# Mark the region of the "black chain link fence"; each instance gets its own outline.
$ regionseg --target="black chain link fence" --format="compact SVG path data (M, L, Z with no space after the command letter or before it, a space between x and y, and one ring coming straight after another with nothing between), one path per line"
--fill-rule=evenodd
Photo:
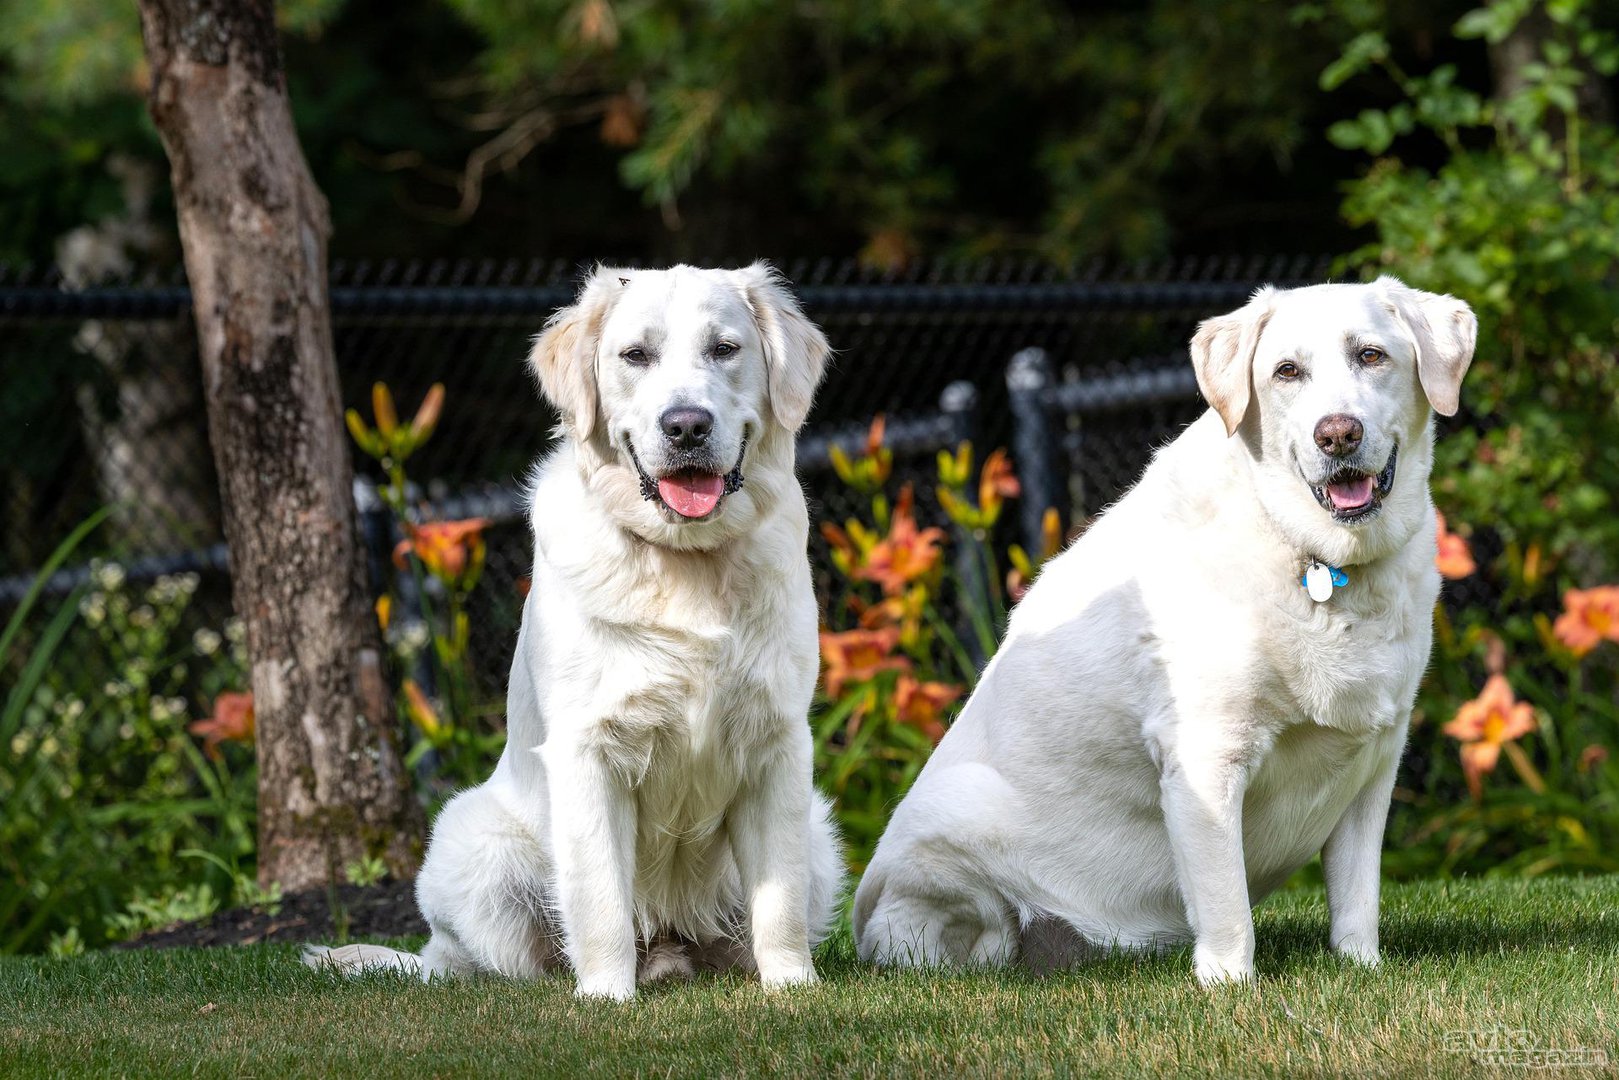
M1056 505L1070 524L1097 513L1132 483L1152 452L1202 409L1184 347L1198 320L1240 306L1260 284L1296 285L1328 279L1328 260L1305 258L1183 261L1152 266L1061 268L1023 262L918 266L905 276L876 278L849 262L786 263L782 267L838 351L801 444L801 466L816 520L840 520L856 508L827 465L831 441L857 447L873 414L887 413L898 479L916 481L922 515L937 515L931 500L934 451L969 436L982 454L999 445L1011 449L1026 492L1020 512L1008 516L1006 539L1027 542L1045 505ZM51 583L50 595L64 597L76 586L152 589L161 581L197 586L181 630L207 644L227 627L228 572L186 288L178 281L145 280L69 290L54 275L0 270L0 319L5 391L0 400L0 625L59 540L100 506L117 506L111 518ZM530 339L551 311L572 299L579 264L485 262L453 264L338 264L331 273L335 343L345 402L369 418L371 384L386 382L407 415L435 381L448 387L439 430L409 465L433 517L490 517L488 569L474 616L474 650L490 688L503 685L531 550L516 496L524 472L547 447L556 417L538 398L524 363ZM83 665L90 687L112 687L119 675L83 653L57 657L57 666ZM377 512L367 518L368 541L379 572L396 537ZM356 455L361 480L377 481L373 462ZM116 572L88 561L91 555L116 561Z

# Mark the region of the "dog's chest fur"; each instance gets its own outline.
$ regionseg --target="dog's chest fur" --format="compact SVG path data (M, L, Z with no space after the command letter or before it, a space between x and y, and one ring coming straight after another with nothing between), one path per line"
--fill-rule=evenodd
M780 618L788 599L783 579L745 564L704 566L701 571L666 575L656 565L665 555L653 552L645 572L634 575L641 596L623 596L626 603L640 605L634 621L619 621L608 611L586 620L586 645L594 647L596 693L586 720L590 740L631 786L643 786L668 766L689 777L694 766L716 779L728 775L738 783L788 726L784 703L788 686L802 681L803 650L784 647L766 624Z
M1349 586L1337 589L1329 600L1318 603L1308 598L1301 589L1287 594L1271 619L1276 638L1290 645L1267 653L1290 709L1299 719L1343 732L1364 735L1395 724L1407 712L1428 656L1432 596L1424 580L1405 573L1402 565L1354 569Z
M1295 868L1319 850L1352 797L1403 750L1404 725L1429 653L1429 614L1435 594L1423 572L1398 559L1384 566L1352 568L1350 585L1319 604L1298 591L1277 592L1268 629L1292 647L1267 651L1274 712L1245 800L1244 829L1251 893L1257 899L1281 884Z
M570 668L565 683L586 688L587 698L553 710L553 723L566 723L579 750L602 758L631 793L636 806L636 903L645 927L668 925L695 936L708 936L720 928L692 922L696 913L718 912L715 891L736 887L725 823L739 795L789 737L801 737L816 670L813 606L808 581L740 555L737 559L643 548L624 558L594 562L590 574L611 574L613 585L577 578L568 583L594 603L582 604L583 620L551 628L557 657ZM782 622L802 620L809 620L799 633L780 634Z

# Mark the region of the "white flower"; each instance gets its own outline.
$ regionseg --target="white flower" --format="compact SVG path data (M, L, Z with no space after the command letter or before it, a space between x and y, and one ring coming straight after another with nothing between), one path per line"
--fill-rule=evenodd
M239 617L233 616L226 621L224 628L226 638L232 642L237 643L245 641L246 631L244 621Z
M92 577L96 584L104 591L110 592L118 589L126 579L125 569L115 562L107 562L92 566Z
M205 628L197 630L193 637L193 645L198 653L205 656L212 656L218 651L222 643L221 635L212 629Z
M428 644L430 634L425 623L417 621L402 630L399 640L400 651L407 653L414 653L419 651Z
M120 726L118 730L119 737L126 741L133 739L136 733L134 728L131 724L125 723Z
M200 584L200 576L194 572L187 572L177 576L175 580L180 593L186 596L190 596L196 592Z
M80 600L79 607L80 614L92 628L100 625L106 617L106 606L104 593L92 591Z
M140 628L148 628L154 625L156 620L156 612L150 605L144 605L131 613L130 620L131 624Z

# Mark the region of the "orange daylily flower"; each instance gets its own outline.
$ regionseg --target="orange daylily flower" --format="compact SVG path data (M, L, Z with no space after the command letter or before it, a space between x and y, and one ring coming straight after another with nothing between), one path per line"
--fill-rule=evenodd
M477 518L457 521L437 522L418 525L406 523L407 538L396 546L393 557L396 568L405 569L407 554L414 553L429 573L449 583L459 583L470 589L482 567L486 550L481 531L489 525L488 519Z
M1619 641L1619 586L1608 585L1585 590L1568 589L1564 597L1564 610L1553 625L1553 633L1577 657L1582 657L1593 650L1604 640Z
M839 698L847 684L864 682L885 671L907 671L911 663L904 657L891 655L899 642L900 631L896 626L871 630L861 629L837 633L823 632L819 635L821 654L824 661L823 683L828 697Z
M881 490L891 475L893 459L893 451L883 446L886 424L885 416L879 413L873 419L868 430L863 456L852 461L841 447L834 442L829 452L835 472L844 483L865 494L872 494Z
M893 596L900 594L908 584L926 576L939 564L944 531L936 527L919 529L914 518L914 493L911 485L905 485L892 512L889 533L867 550L864 564L854 568L853 577L878 583L886 595Z
M1011 545L1007 552L1013 567L1007 571L1006 582L1008 597L1013 604L1020 602L1027 593L1040 567L1061 551L1062 537L1060 514L1055 507L1048 507L1042 517L1041 535L1042 545L1038 560L1032 560L1020 545Z
M1527 702L1518 702L1506 678L1498 673L1489 677L1478 697L1462 705L1454 719L1442 728L1443 733L1461 741L1460 758L1469 788L1475 800L1482 797L1482 777L1495 769L1504 746L1533 731L1537 726L1532 707Z
M1437 543L1436 566L1443 578L1455 580L1472 575L1477 568L1468 544L1464 538L1449 531L1443 514L1436 512L1437 524Z
M252 693L226 691L215 697L212 716L192 723L187 727L190 732L203 738L206 752L212 757L218 758L220 742L233 741L252 744L255 731L255 717Z
M943 711L963 694L963 687L940 682L923 682L908 674L902 674L897 681L894 695L895 717L899 722L919 728L937 745L945 733L942 717Z
M971 444L963 443L955 458L941 451L939 455L939 472L941 484L937 491L938 502L951 519L964 528L975 531L986 530L993 527L999 519L1006 499L1017 498L1021 495L1021 486L1013 470L1006 451L998 448L987 456L980 471L978 495L978 503L975 507L965 496L966 474L971 462Z
M900 595L890 596L861 610L859 617L860 625L867 630L893 626L900 629L899 645L907 649L913 648L919 639L929 594L926 584L916 584Z
M866 447L866 456L874 458L883 445L886 428L886 419L885 414L879 413L874 416L868 428Z
M979 509L992 513L998 513L1002 500L1019 498L1021 491L1021 486L1012 468L1009 456L1004 448L998 448L989 454L982 467L980 475Z
M378 382L372 388L372 405L376 428L367 427L355 409L346 410L345 420L352 437L363 452L380 460L389 458L400 464L430 437L441 415L445 396L444 384L435 384L429 389L409 426L401 426L392 393L385 384Z
M831 522L822 522L819 526L820 532L829 544L831 557L838 570L846 576L851 576L860 562L861 554L846 530Z
M413 723L430 742L436 742L444 731L444 723L423 690L414 680L407 678L403 684L406 701L406 712Z
M1538 543L1531 543L1525 551L1521 567L1521 573L1524 583L1532 587L1538 582L1541 576L1543 557L1542 549Z

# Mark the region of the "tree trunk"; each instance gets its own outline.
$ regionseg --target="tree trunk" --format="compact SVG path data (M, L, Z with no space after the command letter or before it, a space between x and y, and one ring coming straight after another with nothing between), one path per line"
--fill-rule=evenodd
M1528 65L1542 62L1546 44L1557 38L1557 28L1543 8L1537 6L1522 18L1503 41L1489 45L1489 50L1496 100L1501 101L1512 97L1529 85L1523 71ZM1586 77L1576 93L1579 113L1584 120L1601 123L1612 122L1614 106L1606 78L1587 63L1575 60ZM1560 140L1563 136L1564 120L1555 113L1549 120L1549 125Z
M361 855L381 855L396 876L413 873L421 847L421 817L394 741L395 712L383 672L380 639L367 595L363 552L358 542L349 453L343 430L328 307L326 268L328 211L296 140L270 0L140 0L143 35L151 73L150 110L169 156L185 262L193 296L210 427L231 557L235 609L246 623L257 726L259 881L292 890L324 883Z
M73 347L97 360L102 377L79 384L77 393L84 441L96 465L102 499L118 507L114 513L118 546L131 554L166 553L207 546L219 538L218 486L209 459L205 413L194 335L188 320L89 320L80 325ZM121 183L123 210L75 227L57 240L55 265L68 289L85 289L130 280L140 267L154 265L173 255L170 233L152 220L152 204L163 178L155 164L114 153L106 170Z

